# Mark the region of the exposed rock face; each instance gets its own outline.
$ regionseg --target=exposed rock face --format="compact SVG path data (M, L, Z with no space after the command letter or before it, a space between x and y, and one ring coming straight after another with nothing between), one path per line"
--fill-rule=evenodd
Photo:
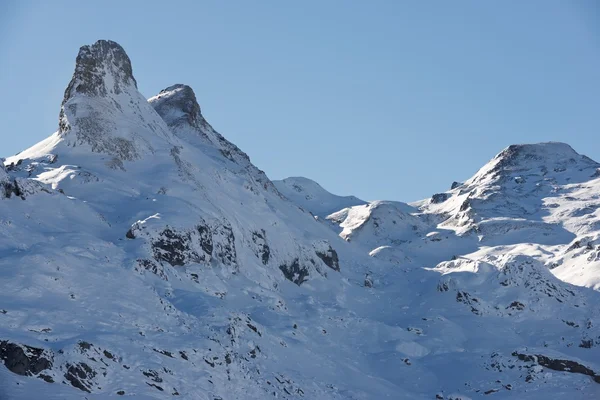
M207 127L207 123L202 116L200 107L198 103L194 92L190 86L177 84L162 90L158 95L153 98L152 105L159 115L171 126L181 125L186 123L196 128Z
M0 185L3 189L1 193L2 194L4 198L11 198L13 195L17 197L23 196L16 180L8 180L4 182L0 182Z
M600 375L599 375L591 369L575 361L551 358L540 354L534 355L529 355L515 351L511 354L524 362L533 362L544 367L557 371L581 374L591 376L596 383L600 383Z
M205 260L206 254L201 256L195 251L191 249L191 245L192 238L190 232L179 233L167 227L161 232L157 238L153 240L151 244L155 260L159 261L164 261L173 266L182 266L189 262L201 262Z
M71 97L77 93L83 94L89 96L106 96L110 94L120 94L124 91L126 86L132 86L137 89L137 83L133 75L130 59L124 50L118 43L108 40L100 40L91 45L82 46L79 51L76 61L75 73L66 89L62 105L64 105Z
M298 259L294 259L291 263L287 264L283 264L278 268L284 273L285 278L298 285L299 286L306 281L309 274L309 268L305 266L301 266Z
M431 199L431 203L436 204L442 203L442 202L446 201L449 197L450 196L446 193L436 193L438 194L434 194Z
M132 226L125 235L128 239L142 238L146 239L149 251L155 261L143 259L138 261L139 266L166 279L163 269L159 265L164 263L177 267L195 263L208 265L213 264L224 266L237 270L238 264L233 231L226 221L221 222L217 221L207 222L202 220L192 228L177 228L169 226L162 227L153 223L157 219L152 217L143 221L139 221Z
M336 271L340 271L339 259L336 251L328 244L326 249L320 248L322 249L316 249L315 253L328 267Z
M13 196L21 196L21 191L16 180L10 177L5 170L3 165L0 165L0 198L9 198Z
M5 366L12 372L21 375L37 375L41 372L52 367L52 357L42 349L17 344L7 341L0 341L0 359L3 360Z
M73 386L83 391L90 393L93 385L93 379L96 375L95 371L85 363L81 362L73 365L67 363L67 371L64 376Z
M268 264L270 257L270 248L267 242L266 237L266 233L263 228L260 232L256 232L256 231L252 233L252 240L256 247L256 254L261 260L264 265Z

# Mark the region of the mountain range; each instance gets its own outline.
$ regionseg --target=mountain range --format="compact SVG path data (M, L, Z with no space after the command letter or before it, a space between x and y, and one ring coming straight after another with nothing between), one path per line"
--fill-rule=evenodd
M58 130L38 144L4 160L0 169L0 360L0 399L152 399L175 398L210 400L257 399L500 399L597 398L600 391L600 164L560 142L509 145L465 182L450 182L447 189L419 202L373 201L331 194L314 181L298 176L274 182L252 163L248 155L216 131L203 116L193 89L183 84L171 85L147 100L138 90L131 62L121 45L104 39L80 49L60 108Z

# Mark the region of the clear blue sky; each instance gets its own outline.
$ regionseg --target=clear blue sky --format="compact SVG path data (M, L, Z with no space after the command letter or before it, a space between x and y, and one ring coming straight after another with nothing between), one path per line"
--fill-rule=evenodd
M447 189L453 180L464 180L508 144L554 140L568 142L577 150L600 161L600 3L594 0L424 1L383 0L273 1L48 1L2 0L0 4L0 102L2 156L10 155L37 142L56 130L62 94L71 76L78 47L104 38L118 41L130 55L140 91L148 98L173 83L187 83L194 89L206 118L217 130L249 154L254 163L274 179L297 175L312 178L336 194L354 194L366 199L416 200Z

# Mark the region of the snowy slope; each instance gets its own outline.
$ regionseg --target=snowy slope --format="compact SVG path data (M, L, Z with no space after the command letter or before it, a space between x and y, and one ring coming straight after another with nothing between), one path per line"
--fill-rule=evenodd
M560 242L596 232L571 214L560 214L561 204L582 204L594 187L565 173L551 218L539 210L531 214L505 213L506 200L497 196L498 214L489 211L492 204L472 202L473 211L467 216L444 204L462 201L459 187L448 193L446 201L412 205L396 202L348 202L305 183L302 195L294 198L253 165L247 155L215 131L205 119L191 87L173 84L147 101L138 91L129 59L120 45L106 40L80 49L73 79L66 89L57 133L6 161L0 171L0 307L0 399L62 399L149 398L222 399L470 399L487 397L532 399L553 398L589 399L600 395L600 293L560 281L552 272L589 255L588 242L567 245ZM493 231L484 242L476 230L488 220L504 216L521 231L547 239L524 243L511 239L502 244ZM340 225L342 237L289 200L318 215L330 207L341 207L329 220ZM579 160L564 163L582 177L595 167L591 162ZM550 271L546 262L555 255L565 262ZM490 180L486 185L502 189L505 181ZM539 224L522 228L519 217ZM485 184L473 182L471 191Z
M576 152L568 145L561 143L541 143L533 145L513 145L502 151L464 184L445 194L449 199L439 203L424 203L421 208L426 213L431 213L448 217L440 225L466 235L471 231L478 236L480 245L491 246L514 246L526 243L536 246L543 246L548 252L543 261L560 279L579 285L600 288L600 269L591 250L595 249L594 242L600 233L598 196L600 192L600 164ZM582 243L587 249L573 252Z
M326 218L342 229L340 236L347 240L358 240L375 256L431 267L440 262L486 248L500 248L522 254L524 245L544 248L547 253L539 258L560 279L577 285L600 288L600 268L596 255L600 230L599 220L600 164L576 152L568 145L561 143L540 143L509 146L484 166L471 178L462 184L456 183L450 191L435 194L430 198L399 209L394 215L381 216L375 201L367 207L351 207L331 214Z
M366 202L354 196L341 196L335 195L327 191L316 182L304 177L290 177L285 179L273 182L279 191L288 199L314 215L320 217L324 217L332 213L341 209L357 205L364 205Z

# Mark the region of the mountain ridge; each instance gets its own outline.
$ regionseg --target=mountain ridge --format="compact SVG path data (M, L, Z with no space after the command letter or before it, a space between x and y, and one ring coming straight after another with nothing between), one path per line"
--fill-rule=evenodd
M273 182L279 191L281 193L293 202L314 215L320 217L324 217L333 212L349 206L360 205L368 203L354 196L341 196L335 195L329 192L316 182L307 178L301 177L290 177Z
M595 201L597 189L593 163L565 156L544 175L540 160L532 159L531 175L503 167L499 182L495 172L414 205L388 201L365 202L356 198L331 195L313 181L302 180L299 192L291 185L271 181L242 150L216 132L204 118L192 88L181 84L171 85L148 100L142 97L117 43L102 41L81 49L61 113L62 128L45 140L6 160L0 171L0 310L0 398L35 399L43 392L47 399L114 398L264 399L455 399L564 397L587 399L600 394L600 319L598 291L565 283L557 277L599 267ZM76 91L87 64L93 65L87 80L99 86ZM112 75L120 76L117 90ZM330 215L320 213L340 206Z

